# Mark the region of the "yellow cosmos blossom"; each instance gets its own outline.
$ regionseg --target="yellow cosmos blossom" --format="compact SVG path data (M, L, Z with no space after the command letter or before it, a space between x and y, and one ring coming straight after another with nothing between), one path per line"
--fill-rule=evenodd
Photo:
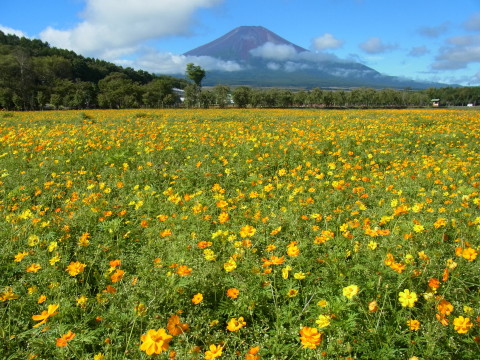
M141 339L142 343L140 346L140 350L145 351L147 355L159 354L164 351L168 350L169 346L169 342L172 340L172 336L166 333L165 329L162 328L157 330L152 329L148 330L146 334L142 335L140 339Z
M236 269L237 265L236 261L231 257L230 258L227 262L224 263L224 267L225 271L230 272Z
M74 277L83 272L86 266L87 265L77 261L73 262L70 262L66 269L70 276Z
M246 322L245 322L243 317L239 317L237 320L237 318L233 318L228 321L227 324L227 330L234 332L239 330L243 327L246 326Z
M317 318L316 323L320 329L321 328L327 327L330 325L331 321L331 316L329 315L324 315L322 314Z
M406 322L409 327L410 330L415 331L419 330L420 328L420 322L417 320L409 320Z
M39 315L34 315L32 316L32 320L37 321L41 321L33 326L33 327L37 327L45 323L48 319L49 318L57 314L59 312L55 311L59 308L59 304L50 304L52 305L48 305L47 310L41 311L43 312Z
M343 295L349 299L352 299L353 297L353 296L357 295L359 291L359 287L356 285L350 285L348 286L343 288Z
M244 238L247 237L251 237L255 234L256 230L253 226L247 225L246 225L242 227L240 231L240 236Z
M408 289L403 290L405 291L399 293L399 300L403 307L413 307L418 299L416 292L412 292Z
M28 252L20 252L16 254L14 258L14 262L20 262L22 261L24 257L28 255Z
M208 349L205 353L205 360L212 360L216 358L221 356L222 354L223 347L221 345L217 345L211 344L209 347L209 351Z
M473 324L468 317L464 318L463 316L459 316L453 320L454 330L458 332L460 334L464 334L468 332L473 326Z

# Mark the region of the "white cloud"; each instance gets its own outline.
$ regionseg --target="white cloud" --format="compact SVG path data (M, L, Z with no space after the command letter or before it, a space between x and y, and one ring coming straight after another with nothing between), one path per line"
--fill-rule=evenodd
M471 63L480 63L480 35L470 36L458 36L447 39L447 45L440 48L439 54L436 56L435 61L432 65L432 69L443 70L453 70L465 68Z
M466 22L465 20L464 26L467 30L476 31L480 31L480 12L475 12L477 13L472 14L468 20Z
M360 48L367 53L372 54L376 54L381 53L392 50L397 48L397 45L393 44L387 44L383 43L381 39L378 37L371 37L371 38L364 42L360 44Z
M444 33L449 29L449 22L445 22L437 26L427 27L423 27L417 30L422 35L426 37L432 38L436 38L443 34Z
M0 25L0 31L1 31L6 34L10 34L15 35L19 37L28 37L22 31Z
M140 44L147 40L172 35L187 34L191 25L194 20L193 15L200 8L207 8L219 4L222 0L111 0L86 0L86 7L82 15L83 21L73 28L66 30L60 30L49 27L40 34L41 39L57 47L71 49L84 55L108 58L130 53Z
M282 61L288 60L294 58L297 54L297 53L294 47L290 45L280 44L276 44L268 42L254 49L250 50L250 52L253 56L260 57L267 59Z
M419 57L427 54L429 51L426 46L419 46L417 47L413 47L408 54L410 56L415 57Z
M335 38L332 34L328 33L326 33L321 36L314 39L313 40L312 44L314 49L319 50L331 49L335 49L339 48L343 45L343 41Z
M207 56L192 56L178 55L170 53L162 53L151 50L141 54L134 60L123 60L115 61L118 65L131 67L137 69L141 69L149 72L163 74L184 74L187 63L193 63L202 67L207 71L217 70L231 72L241 70L242 68L238 63L231 61L226 61Z

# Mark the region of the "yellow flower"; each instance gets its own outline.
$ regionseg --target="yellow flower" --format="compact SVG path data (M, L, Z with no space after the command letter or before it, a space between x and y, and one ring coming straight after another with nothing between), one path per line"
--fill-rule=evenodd
M233 332L237 331L243 327L246 326L246 322L245 322L243 317L239 317L237 320L237 318L233 318L228 321L227 324L227 330Z
M313 349L317 348L315 347L320 344L323 338L323 333L319 333L317 328L303 327L300 331L300 339L301 343L303 346L303 348L308 348Z
M169 347L169 343L172 338L172 336L166 333L165 329L162 328L157 330L151 329L145 334L141 336L142 343L139 350L145 351L147 355L159 354L163 351L167 351Z
M319 328L323 328L329 326L331 321L330 322L331 318L329 315L319 315L318 320L317 318L316 323L319 327Z
M211 344L208 351L205 352L205 360L212 360L222 355L222 349L223 349L221 345L217 345Z
M458 332L460 334L464 334L468 332L473 326L473 324L468 317L464 318L463 316L459 316L453 320L454 330Z
M105 355L103 353L99 353L95 355L94 356L93 360L103 360L105 359Z
M13 291L12 287L8 286L6 287L5 287L3 292L1 293L0 294L0 301L3 302L10 300L18 299L19 297L19 295L15 294Z
M256 231L257 230L253 227L249 225L246 225L242 227L240 231L240 236L244 238L246 237L250 237L254 235Z
M300 280L305 279L306 275L302 272L298 272L294 274L294 278L298 280Z
M413 307L418 299L417 294L414 292L410 292L410 290L406 289L405 288L404 292L400 292L399 295L399 300L403 307Z
M407 322L407 326L408 324L410 330L415 331L419 330L420 328L420 322L417 320L408 320Z
M71 263L67 266L66 271L73 277L83 272L86 266L86 264L81 263L78 261L74 262L69 262Z
M236 261L231 257L230 258L227 262L224 263L224 267L225 271L230 272L236 269L237 265Z
M57 308L58 310L59 305L55 304L50 304L52 305L48 305L47 310L45 310L39 315L34 315L32 316L32 320L37 321L41 321L33 326L33 327L37 327L43 324L47 321L47 319L53 316L59 312L56 312Z
M298 295L298 290L294 289L290 289L287 294L288 297L294 297Z
M317 305L321 307L325 307L328 306L328 301L324 300L326 299L321 299L323 300L318 301Z
M24 257L28 255L28 252L19 252L14 258L14 262L18 262L22 261Z
M348 286L343 288L343 295L349 299L352 299L353 297L353 296L357 295L359 291L359 287L356 285L350 285Z
M80 308L85 308L86 304L88 300L89 299L85 296L84 295L80 296L80 297L76 299L77 306L82 307Z

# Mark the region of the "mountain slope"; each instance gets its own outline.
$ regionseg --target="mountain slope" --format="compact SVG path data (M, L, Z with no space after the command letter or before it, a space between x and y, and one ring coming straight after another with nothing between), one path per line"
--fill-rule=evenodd
M204 85L224 84L229 85L244 85L264 87L272 86L283 87L345 87L404 88L408 87L421 89L436 86L442 86L442 84L421 82L384 75L369 67L359 63L340 59L333 55L314 53L294 44L265 28L261 26L240 26L215 40L184 53L185 56L207 56L226 61L231 61L239 64L241 69L236 71L207 71L207 76L204 81Z

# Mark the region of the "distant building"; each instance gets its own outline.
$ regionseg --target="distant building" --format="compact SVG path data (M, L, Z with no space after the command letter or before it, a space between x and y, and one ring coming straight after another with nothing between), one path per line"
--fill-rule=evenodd
M431 99L432 106L435 107L439 107L440 105L440 99Z
M184 102L185 98L185 91L181 89L176 88L172 88L173 93L177 96L182 103Z

